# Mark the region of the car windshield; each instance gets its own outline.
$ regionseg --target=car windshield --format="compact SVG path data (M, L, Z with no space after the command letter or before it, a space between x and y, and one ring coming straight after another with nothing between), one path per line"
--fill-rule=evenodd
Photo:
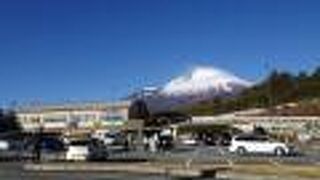
M52 150L62 150L64 147L63 141L62 143L59 139L53 138L43 138L41 144L41 145L43 149Z
M89 145L89 141L85 140L80 140L78 141L74 141L70 142L70 145L73 146L85 146Z
M261 137L256 137L256 141L268 141L270 139L268 137L264 136L259 136Z
M247 135L243 136L239 136L235 138L235 140L240 141L268 141L269 138L265 136L258 136L250 135Z
M105 134L105 138L116 138L116 134Z

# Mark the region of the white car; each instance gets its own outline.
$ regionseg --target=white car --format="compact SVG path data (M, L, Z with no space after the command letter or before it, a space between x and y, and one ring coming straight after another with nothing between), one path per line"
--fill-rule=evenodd
M116 142L119 135L118 133L112 133L108 131L99 131L92 135L92 138L95 139L102 141L105 145L114 145Z
M0 140L0 150L4 151L9 150L9 142L4 140Z
M232 137L231 143L229 147L229 151L233 153L236 153L240 155L252 153L265 154L273 154L279 156L286 155L290 153L290 149L289 148L285 143L269 140L269 138L265 136L247 135L240 135L233 138Z
M116 141L116 136L117 135L113 134L106 133L103 138L102 141L103 141L105 145L113 145Z
M83 161L87 160L90 154L89 149L89 141L83 140L78 140L74 141L71 141L69 144L66 154L66 160L71 161Z
M197 139L191 136L185 135L186 136L181 136L180 139L181 144L184 145L191 146L195 146L199 144L197 140L195 140Z
M180 142L184 145L193 146L194 146L198 145L198 141L195 139L185 139Z

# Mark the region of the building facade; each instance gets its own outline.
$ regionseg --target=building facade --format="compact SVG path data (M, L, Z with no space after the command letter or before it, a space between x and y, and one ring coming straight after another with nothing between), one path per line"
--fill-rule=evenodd
M129 108L131 104L131 101L118 101L120 102L104 103L75 103L71 104L49 105L40 105L26 106L20 107L16 109L17 117L18 121L21 125L24 131L30 132L39 130L41 127L44 131L57 132L62 132L66 131L70 129L87 130L104 129L112 128L116 126L120 126L124 124L129 118Z
M225 114L217 116L196 116L192 117L192 124L230 124L244 131L252 131L256 127L262 127L269 132L277 134L278 133L294 133L298 135L303 135L307 134L313 137L320 137L320 116L298 116L288 115L284 116L277 115L273 116L269 115L261 115L259 114L265 110L262 109L253 109L255 110L242 111Z

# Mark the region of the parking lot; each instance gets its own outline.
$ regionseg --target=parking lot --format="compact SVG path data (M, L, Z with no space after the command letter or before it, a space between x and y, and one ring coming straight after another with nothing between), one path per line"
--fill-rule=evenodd
M49 180L62 180L66 179L79 180L122 180L126 179L139 180L162 180L167 179L167 177L143 175L124 174L120 173L111 173L113 174L107 173L109 174L103 173L97 173L79 172L75 173L61 172L50 173L40 172L28 172L23 170L23 163L16 162L14 163L3 162L1 163L0 164L0 179L13 180L40 180L44 179Z
M200 162L221 163L225 164L236 163L265 162L278 163L311 164L315 164L320 163L320 151L303 151L298 154L294 155L286 156L279 156L259 154L255 154L239 155L232 153L228 152L228 147L218 146L194 145L196 146L176 145L172 149L163 151L164 150L159 150L156 152L151 152L146 150L140 149L125 149L121 146L112 146L108 147L108 157L105 161L116 160L148 160L167 161L165 160L173 161L173 160L181 162ZM24 148L19 150L6 152L2 151L0 154L0 161L24 161L32 159L35 156L29 151L24 151ZM60 152L56 154L54 153L48 153L46 152L41 155L44 160L63 160L63 154Z
M319 154L315 153L309 153L297 156L284 156L280 157L269 155L245 155L241 156L229 153L226 147L209 146L199 145L197 146L177 146L169 151L148 152L148 151L133 150L127 151L120 148L114 148L109 155L109 161L115 160L146 159L153 161L167 162L190 163L207 163L228 164L232 163L237 164L276 164L291 164L308 165L319 164L320 160ZM23 179L27 180L40 179L54 180L58 179L101 180L107 180L111 179L115 180L122 179L134 179L157 180L168 179L168 177L151 175L135 175L123 173L100 173L76 172L72 173L64 172L28 172L24 171L22 167L25 162L0 162L0 178L12 180ZM262 176L253 175L247 176L249 175L237 176L231 175L226 178L219 178L222 179L259 179L268 179ZM108 159L107 161L101 163L108 163Z
M291 164L320 164L320 152L316 152L310 153L311 152L302 153L297 155L285 156L279 156L259 154L238 155L229 152L227 147L209 146L180 146L168 151L160 151L155 153L143 151L126 151L111 153L109 159L115 159L119 160L124 159L145 159L159 161L164 161L173 162L171 161L194 163L206 163L229 164L235 163L233 164L241 163L239 164L248 163L271 163L278 164L276 163Z

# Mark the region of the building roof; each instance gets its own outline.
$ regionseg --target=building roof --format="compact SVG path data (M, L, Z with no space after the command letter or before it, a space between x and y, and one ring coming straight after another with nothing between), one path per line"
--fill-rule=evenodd
M117 101L113 102L80 102L72 103L52 104L32 104L20 106L16 107L15 110L17 113L34 113L46 111L62 111L83 110L104 110L109 109L115 107L120 107L127 108L131 105L131 101Z
M302 121L300 120L307 121L320 121L320 117L319 114L314 114L304 109L306 111L300 110L298 111L302 113L298 113L296 112L291 109L285 113L281 111L277 113L271 112L267 109L248 109L250 110L237 111L230 113L223 114L215 116L193 116L192 118L192 122L194 123L203 124L208 123L229 122L243 122L258 121L262 121L266 122L271 121L275 122L277 121L281 122L282 121Z

